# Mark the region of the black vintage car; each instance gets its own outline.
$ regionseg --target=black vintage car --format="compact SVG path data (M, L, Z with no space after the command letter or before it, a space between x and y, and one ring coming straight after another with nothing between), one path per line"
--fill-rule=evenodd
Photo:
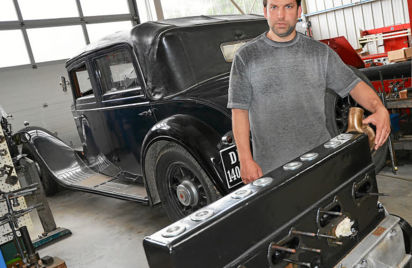
M66 65L74 101L72 110L83 147L83 151L76 151L46 130L32 126L22 130L30 134L31 142L25 145L24 152L33 157L38 164L46 193L53 194L57 189L58 183L65 187L153 205L162 203L171 219L178 219L232 191L242 185L236 150L231 133L231 111L226 108L228 81L233 55L238 47L267 30L266 20L259 15L238 16L192 17L145 23L134 27L130 32L113 34L94 44L89 45L82 53L69 60ZM339 99L328 91L327 108L328 127L333 137L340 131L348 109L348 101ZM379 155L377 165L381 168L385 155L385 151Z

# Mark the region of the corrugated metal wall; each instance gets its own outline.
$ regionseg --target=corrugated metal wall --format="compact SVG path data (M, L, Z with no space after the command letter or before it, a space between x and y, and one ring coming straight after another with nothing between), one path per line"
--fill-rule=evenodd
M330 38L344 35L355 49L360 48L358 41L361 30L366 30L407 23L409 22L408 7L407 0L305 0L307 5L307 14L310 15L307 19L312 22L313 37L317 40ZM371 54L385 52L381 44L376 42L368 44L368 50ZM315 15L311 15L311 13L337 8L349 4L357 4L352 7L348 7Z

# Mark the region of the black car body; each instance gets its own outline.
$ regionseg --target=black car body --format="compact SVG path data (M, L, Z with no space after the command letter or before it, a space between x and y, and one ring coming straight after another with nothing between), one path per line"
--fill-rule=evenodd
M31 135L31 143L24 148L39 164L47 193L53 193L56 189L55 181L66 187L141 202L152 206L162 202L172 220L180 218L232 191L241 185L240 172L235 149L231 135L231 112L226 107L229 75L233 53L242 44L267 30L267 22L262 16L239 16L193 17L146 23L136 26L128 33L116 33L88 46L84 51L66 63L74 101L72 110L84 151L75 151L44 129L32 127L24 129Z

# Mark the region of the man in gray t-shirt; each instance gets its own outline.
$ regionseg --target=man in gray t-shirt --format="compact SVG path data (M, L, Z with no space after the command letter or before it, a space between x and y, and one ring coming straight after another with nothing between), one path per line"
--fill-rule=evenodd
M265 14L270 30L244 45L235 56L232 67L229 89L228 108L232 109L233 130L239 155L242 181L247 184L268 172L329 139L330 135L326 127L324 105L325 89L330 88L342 97L350 94L360 104L374 114L363 121L374 124L377 129L375 143L376 149L384 143L390 132L389 116L387 111L373 90L356 76L351 69L344 64L336 53L327 46L296 32L295 27L297 20L301 13L300 0L263 0ZM252 158L249 140L249 130L252 134L253 154Z

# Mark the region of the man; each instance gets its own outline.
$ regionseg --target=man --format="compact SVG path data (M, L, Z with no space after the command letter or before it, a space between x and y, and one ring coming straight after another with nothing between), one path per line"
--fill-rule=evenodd
M252 182L267 172L285 163L331 138L325 123L324 99L326 88L330 88L342 97L349 94L361 105L373 114L364 120L365 124L371 123L376 126L375 150L383 145L390 132L389 114L376 94L368 85L355 75L351 69L344 64L336 53L327 46L296 32L295 27L302 10L300 4L302 0L269 0L263 1L265 17L270 30L246 44L236 54L232 66L229 89L228 108L232 108L232 118L233 130L239 156L242 180L246 184ZM252 133L253 157L250 146L250 132Z

